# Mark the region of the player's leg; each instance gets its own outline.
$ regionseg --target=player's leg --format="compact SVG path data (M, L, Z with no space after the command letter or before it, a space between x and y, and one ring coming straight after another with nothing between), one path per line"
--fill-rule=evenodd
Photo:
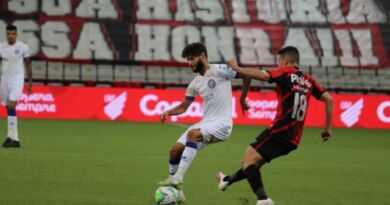
M175 184L179 184L182 185L180 181L174 179L173 177L177 171L178 170L182 155L185 148L185 145L187 141L187 136L190 131L195 128L196 128L197 124L195 124L187 129L179 138L175 144L171 147L169 154L169 176L167 179L160 182L159 183L160 186L178 186Z
M246 179L246 175L243 168L243 164L245 159L244 157L241 161L241 166L235 173L228 175L226 175L221 172L217 172L216 175L216 179L218 184L218 188L220 191L224 191L228 188L227 187L236 182ZM266 139L267 136L268 138L268 134L267 130L266 130L256 137L256 141L253 143L259 144ZM258 166L258 170L260 167L261 166Z
M15 103L14 102L10 102L10 82L8 78L2 77L1 82L0 89L0 93L2 101L2 104L6 106L7 116L8 114L7 123L8 121L7 128L8 133L7 131L6 139L3 144L2 146L7 148L8 147L13 147L14 144L13 139L13 130L15 130L15 119L14 115L17 114L11 110L11 109Z
M220 191L224 191L228 188L227 187L235 183L244 179L246 179L246 175L245 175L244 171L241 166L235 173L229 175L225 175L224 173L219 171L219 172L216 173L216 179L218 184L218 188Z
M191 129L187 134L187 141L186 141L184 150L182 154L178 169L174 176L173 176L176 180L180 181L184 181L183 180L184 175L191 164L197 153L198 149L197 143L203 141L203 136L199 129Z
M289 139L282 137L287 133L280 133L277 135L271 134L269 130L266 130L249 146L245 154L243 162L243 169L247 179L253 191L256 195L258 200L256 205L273 205L274 203L267 195L265 191L263 183L261 177L261 173L259 169L266 163L280 156L288 154L292 150L296 149L296 145L290 144Z
M180 161L181 157L185 147L183 143L179 142L176 142L171 148L169 154L169 176L173 176L177 171Z
M20 147L20 142L18 134L18 122L16 110L17 103L20 98L22 95L23 87L23 83L24 83L23 79L13 79L8 82L8 88L9 92L8 99L7 107L8 119L8 135L7 135L12 141L9 145L8 147Z
M251 187L253 192L255 193L258 200L258 201L263 200L267 200L268 198L267 194L266 194L262 180L261 175L259 168L266 162L263 158L253 147L249 146L246 151L243 161L242 167L244 171L247 180Z
M232 129L232 125L230 122L220 121L212 121L214 122L200 123L194 126L194 129L189 130L187 137L186 146L183 152L180 164L177 172L174 177L182 181L185 173L188 168L195 157L198 150L209 144L219 143L225 140L230 136Z

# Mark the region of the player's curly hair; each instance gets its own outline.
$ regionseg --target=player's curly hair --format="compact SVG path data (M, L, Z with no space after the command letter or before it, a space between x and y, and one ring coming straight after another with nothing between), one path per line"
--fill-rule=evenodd
M205 46L201 43L199 42L195 42L197 43L192 43L187 45L183 50L182 53L182 57L185 58L191 56L195 56L193 57L200 56L202 52L204 53L207 58L207 50Z
M290 63L294 63L299 64L300 61L299 52L297 48L293 46L288 46L278 51L278 54L282 56L282 55L287 57L290 62Z
M17 31L17 27L11 24L9 25L7 25L6 30L7 31Z

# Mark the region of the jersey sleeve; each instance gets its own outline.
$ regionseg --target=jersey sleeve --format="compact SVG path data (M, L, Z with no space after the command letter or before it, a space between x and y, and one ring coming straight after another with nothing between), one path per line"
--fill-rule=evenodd
M189 85L187 88L185 96L185 101L190 101L190 102L194 101L195 98L197 94L197 92L194 85L195 84L194 81L194 79Z
M270 69L265 71L269 73L270 77L268 81L269 83L273 83L273 82L277 83L281 81L283 76L285 73L285 71L281 68L277 68L273 69Z
M325 88L320 85L316 80L312 78L312 86L313 84L312 96L314 96L318 101L321 98L322 94L326 91Z
M23 54L23 58L29 58L30 56L30 54L28 45L25 44L24 47Z
M228 66L224 64L220 64L216 66L216 71L218 74L219 75L226 79L231 79L238 78L241 76L238 73Z

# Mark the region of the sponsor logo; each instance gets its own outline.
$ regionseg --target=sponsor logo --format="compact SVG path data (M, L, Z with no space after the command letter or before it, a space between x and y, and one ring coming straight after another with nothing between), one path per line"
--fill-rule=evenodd
M20 51L19 49L15 49L14 53L17 55L21 52Z
M33 93L29 95L23 94L22 95L21 99L20 99L16 108L18 111L25 112L32 112L37 114L42 113L54 113L56 112L56 108L55 99L52 93L44 93L40 92L42 93Z
M171 109L175 107L181 103L181 101L173 101L169 102L165 100L160 100L158 95L152 94L148 94L141 98L139 105L139 107L142 113L147 116L157 116L161 114L163 112L167 110ZM194 100L189 107L186 112L180 115L170 116L171 121L175 122L180 118L187 118L185 117L194 118L199 118L203 117L203 107L202 103L195 101ZM233 118L237 118L237 114L235 110L235 99L233 96L232 103L232 112Z
M263 120L265 119L272 120L275 118L277 111L276 109L278 104L277 100L260 100L247 98L247 104L251 107L248 111L248 118L253 119L259 119Z
M208 87L210 88L214 88L216 85L216 81L212 79L211 78L208 82Z
M385 109L390 109L390 101L385 101L383 102L378 106L377 111L377 115L380 120L385 123L390 123L390 115L386 115Z
M348 127L352 127L354 125L359 121L362 110L364 106L364 102L363 98L362 98L357 101L358 102L353 103L349 101L343 101L340 103L341 109L345 109L346 110L342 112L340 116L341 117L341 121Z
M127 99L127 92L122 92L121 94L117 96L110 94L105 95L104 98L105 102L109 102L108 103L104 108L104 113L112 120L114 120L118 118L123 112L124 106L125 108L125 103Z

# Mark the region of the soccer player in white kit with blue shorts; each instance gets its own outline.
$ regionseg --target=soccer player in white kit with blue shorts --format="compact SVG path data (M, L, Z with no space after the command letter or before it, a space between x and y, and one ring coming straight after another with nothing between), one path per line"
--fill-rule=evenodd
M160 182L160 186L172 186L180 190L182 189L182 183L184 175L196 155L197 151L208 144L220 142L226 140L230 135L232 131L232 96L231 79L238 78L238 74L225 64L208 64L207 59L207 51L204 45L200 43L193 43L186 46L182 53L182 57L186 58L188 63L194 72L198 73L187 88L185 99L177 106L167 111L163 112L160 116L161 121L165 121L168 116L181 114L186 111L197 95L200 95L203 100L203 117L201 121L188 128L173 146L170 151L169 170L170 176L164 181Z
M24 43L17 40L17 28L11 24L6 27L6 32L7 42L0 43L0 57L2 61L2 71L0 87L0 95L2 104L6 106L8 117L8 130L7 137L2 147L9 148L13 147L16 148L20 147L20 143L18 134L17 125L16 105L22 94L24 83L24 69L25 67L28 78L27 94L32 93L32 74L29 50L28 46Z

